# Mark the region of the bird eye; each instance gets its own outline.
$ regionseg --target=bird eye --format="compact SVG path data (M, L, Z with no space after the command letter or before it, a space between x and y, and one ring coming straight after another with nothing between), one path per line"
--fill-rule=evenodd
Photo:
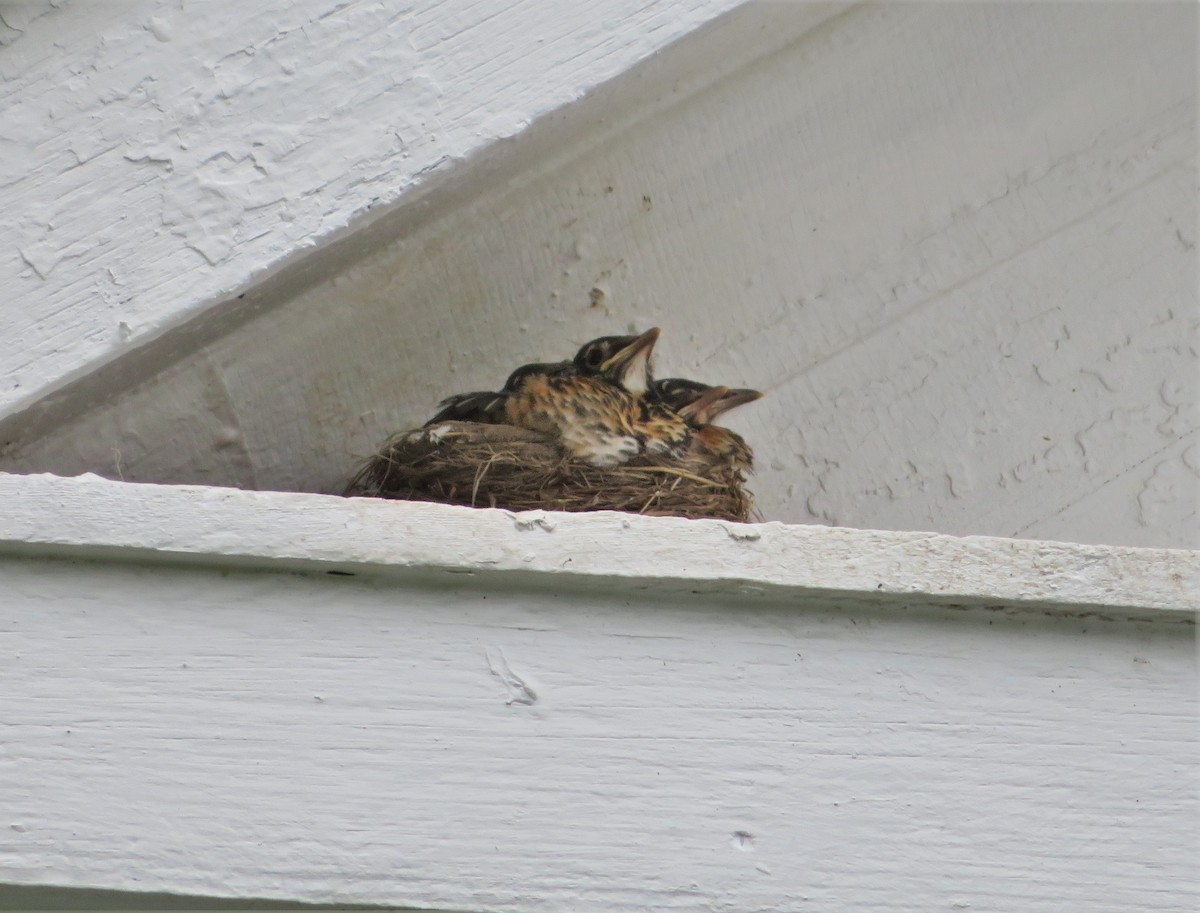
M598 346L589 350L585 359L589 367L599 367L604 360L604 356L602 351Z

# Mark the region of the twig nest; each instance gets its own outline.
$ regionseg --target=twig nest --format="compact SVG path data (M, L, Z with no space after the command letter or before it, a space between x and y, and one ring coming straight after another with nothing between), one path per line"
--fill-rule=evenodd
M506 425L446 422L433 427L395 433L365 464L347 486L346 495L430 501L478 507L495 507L518 511L536 509L578 511L616 510L648 515L722 519L743 522L751 518L752 500L742 473L734 468L643 462L602 469L564 456L554 442L542 434Z

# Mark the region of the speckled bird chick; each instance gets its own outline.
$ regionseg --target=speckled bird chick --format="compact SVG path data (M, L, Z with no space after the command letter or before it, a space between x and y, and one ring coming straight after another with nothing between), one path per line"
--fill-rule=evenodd
M569 373L574 369L571 361L553 363L534 363L521 366L511 374L500 391L479 391L452 395L439 402L438 412L424 424L424 428L448 421L471 422L489 424L500 424L507 423L505 408L509 394L528 376L541 374L548 375Z
M644 368L632 365L616 382L638 400L638 411L632 423L640 444L640 454L659 459L677 459L686 453L690 444L691 432L688 423L657 394L653 372L652 343L646 351ZM650 334L657 340L659 332L656 327L641 336L608 336L595 339L581 347L573 361L576 370L583 375L597 376L616 354L625 350Z
M750 471L753 465L752 450L742 437L729 429L711 423L719 416L739 406L759 399L763 395L758 391L744 388L732 389L722 386L715 387L682 378L670 378L654 382L652 394L682 417L691 428L691 442L683 462L692 462L705 467L727 465L742 471Z
M588 342L579 349L573 359L550 363L532 363L520 366L511 373L500 391L478 391L450 396L439 403L439 411L425 423L425 427L448 421L475 422L489 424L508 423L505 410L508 396L529 378L539 376L570 376L601 377L604 366L619 352L635 343L641 337L634 335L601 337ZM617 379L617 383L627 383L633 385L627 391L638 397L644 396L652 380L652 360L647 352L643 369L634 364L626 376Z
M426 427L450 420L513 425L556 436L568 453L599 466L618 465L640 455L662 458L679 458L689 450L691 432L687 422L652 393L652 350L661 332L656 328L639 335L603 336L584 344L571 361L526 364L513 371L500 391L458 394L441 401L437 414L426 423Z
M661 404L647 402L646 395L652 381L651 354L660 332L656 327L636 337L603 337L582 346L573 363L573 369L564 373L531 371L519 376L505 403L505 417L509 424L546 433L556 438L568 454L600 467L620 465L640 455L682 452L690 442L690 431L685 422Z

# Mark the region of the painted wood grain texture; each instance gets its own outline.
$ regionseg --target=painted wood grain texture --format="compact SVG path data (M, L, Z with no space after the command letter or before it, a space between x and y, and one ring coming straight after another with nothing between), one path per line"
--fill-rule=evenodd
M511 512L415 502L111 482L94 476L67 478L0 475L0 553L101 557L123 561L168 560L313 571L340 570L370 574L500 575L532 585L553 581L568 586L621 586L664 594L715 593L746 601L769 599L852 599L857 604L903 608L925 604L1125 619L1155 619L1190 625L1200 604L1200 553L944 535L646 517L622 513Z
M695 39L729 71L700 91L679 90L671 57L628 77L644 97L590 120L582 110L574 142L531 154L524 171L428 212L378 250L137 387L81 387L87 408L60 428L44 427L8 448L0 465L15 471L97 472L124 479L333 491L389 431L418 424L447 391L498 386L514 363L562 356L586 338L628 326L663 325L659 370L764 389L768 396L731 419L758 449L759 472L752 484L767 520L1150 546L1196 547L1200 490L1196 255L1196 8L1188 4L906 4L862 7L787 24L794 3L739 9L745 26L736 39ZM788 43L763 57L764 34Z
M6 113L0 174L8 217L0 227L0 416L33 401L64 382L116 357L225 295L230 297L281 264L441 177L449 165L517 132L720 13L737 0L600 0L576 5L549 0L432 0L398 5L364 0L247 0L185 4L178 0L108 0L101 4L32 0L5 5L0 20L0 104Z
M917 611L900 614L719 599L609 598L605 592L476 588L465 578L432 588L368 579L7 558L0 559L0 881L505 911L984 910L1178 911L1196 906L1196 666L1193 627Z

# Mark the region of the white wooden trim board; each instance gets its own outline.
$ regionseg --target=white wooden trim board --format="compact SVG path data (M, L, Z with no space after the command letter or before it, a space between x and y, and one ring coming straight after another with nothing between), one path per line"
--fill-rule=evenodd
M1191 553L835 529L691 522L612 515L518 514L296 494L132 485L91 477L1 476L0 497L0 882L467 910L1176 910L1194 906L1196 699L1196 556Z

